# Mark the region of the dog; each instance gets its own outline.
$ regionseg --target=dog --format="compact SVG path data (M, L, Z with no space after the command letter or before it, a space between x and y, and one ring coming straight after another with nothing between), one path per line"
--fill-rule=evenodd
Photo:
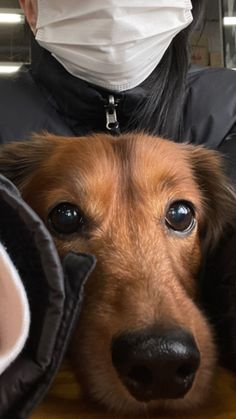
M212 249L235 219L235 195L224 172L219 154L201 147L182 144L140 133L132 133L115 137L103 134L95 134L87 137L67 138L48 135L34 137L31 141L10 143L0 148L0 171L18 187L26 201L39 215L53 235L61 259L70 251L95 254L98 263L86 286L86 292L82 311L72 345L72 351L83 389L95 400L116 412L138 414L158 409L173 411L189 411L201 405L206 398L210 389L217 359L217 351L211 326L199 303L199 286L198 279L205 254Z

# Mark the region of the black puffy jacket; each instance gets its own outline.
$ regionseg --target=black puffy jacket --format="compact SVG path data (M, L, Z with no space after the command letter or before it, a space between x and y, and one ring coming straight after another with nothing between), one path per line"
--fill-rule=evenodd
M93 258L87 255L68 255L65 264L65 275L63 276L61 266L49 234L38 218L21 199L14 188L3 180L0 184L0 229L1 239L9 248L13 261L19 269L29 298L32 319L30 333L25 349L15 362L0 377L0 418L22 419L28 417L33 408L45 394L59 366L64 353L81 304L83 285L95 263ZM29 139L32 133L46 131L60 135L77 136L96 131L107 131L106 108L111 93L95 87L68 74L45 50L42 59L31 68L24 68L15 76L0 78L0 142L4 143L13 140ZM205 144L212 148L220 148L230 155L232 163L230 167L233 176L236 165L233 160L236 155L236 100L235 90L236 84L236 72L223 69L198 69L190 70L188 77L180 138L195 144ZM216 257L221 263L211 265L209 279L203 298L208 300L210 313L216 319L220 310L214 310L215 305L220 303L226 313L224 321L218 322L227 335L229 357L225 356L229 366L236 369L236 343L232 342L232 333L236 333L236 315L231 311L227 314L227 308L234 305L236 293L236 286L231 286L236 268L232 255L235 240L233 237L228 251L229 241L224 246L224 259ZM138 87L129 91L115 95L114 100L120 103L116 109L120 132L125 131L127 118L134 108L138 100L147 94L143 88ZM230 292L224 296L225 300L221 301L221 286L214 283L215 293L208 292L212 287L212 278L217 278L219 284L221 275L230 262ZM218 332L219 344L223 344L225 336Z
M32 133L44 130L60 135L77 136L99 131L106 131L106 107L111 93L105 90L100 89L70 75L45 49L41 54L40 59L30 67L24 67L16 76L0 77L0 142L2 143L12 140L27 139ZM179 137L184 141L188 141L195 144L206 144L212 148L218 148L227 137L236 132L236 98L235 94L236 72L232 70L195 67L190 70L187 81L185 102L183 108L183 120ZM128 91L115 94L113 99L119 103L116 109L120 132L125 132L128 117L134 110L137 103L148 94L144 87L139 86Z
M69 254L64 261L64 273L52 240L48 232L39 218L22 199L17 189L4 177L0 176L0 239L19 273L24 284L30 306L31 322L29 336L25 346L19 357L6 369L0 377L0 418L13 419L27 418L35 405L39 402L45 393L60 364L62 358L65 352L67 343L73 327L80 310L84 284L94 264L94 257L87 255L79 255Z

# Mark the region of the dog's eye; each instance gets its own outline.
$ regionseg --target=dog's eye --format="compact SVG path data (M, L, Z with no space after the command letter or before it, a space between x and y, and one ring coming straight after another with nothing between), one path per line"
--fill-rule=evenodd
M172 203L168 209L165 218L165 222L168 228L169 228L177 232L182 232L186 233L191 231L195 225L196 221L194 215L194 211L192 207L188 202L184 201L179 201Z
M77 206L66 202L64 202L59 204L51 210L48 216L48 223L50 228L56 233L63 235L69 235L78 232L82 231L85 223L85 216Z

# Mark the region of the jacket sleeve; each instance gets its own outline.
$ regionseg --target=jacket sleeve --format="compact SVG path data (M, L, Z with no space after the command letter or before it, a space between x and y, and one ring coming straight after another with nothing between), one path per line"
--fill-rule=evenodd
M188 141L194 144L202 144L214 149L218 148L229 134L236 131L236 72L232 70L221 68L210 69L208 68L193 68L189 73L188 78L185 103L184 105L183 122L181 137L182 141Z
M0 419L23 419L28 418L32 410L44 396L58 369L68 344L69 339L81 308L84 284L95 264L93 256L89 255L68 255L65 262L65 276L50 234L41 221L22 199L17 190L8 180L1 176L0 181L0 234L1 240L16 268L21 278L29 304L31 322L27 341L23 349L17 357L5 370L0 376Z
M15 76L7 77L0 77L0 144L10 141L16 141L25 140L31 137L35 133L46 132L62 135L72 136L73 133L61 116L51 104L49 94L50 93L42 91L40 87L36 84L31 74L30 69L26 67L22 67L21 71L17 72Z
M214 149L218 149L225 156L226 168L234 186L236 183L236 71L224 69L211 69L197 68L190 71L187 88L182 135L183 141L189 141L194 144L201 144ZM220 359L224 366L236 372L236 264L235 252L236 246L236 224L230 232L225 232L225 236L217 246L213 254L205 255L206 263L201 282L201 304L214 330ZM235 199L235 215L236 213L236 197Z

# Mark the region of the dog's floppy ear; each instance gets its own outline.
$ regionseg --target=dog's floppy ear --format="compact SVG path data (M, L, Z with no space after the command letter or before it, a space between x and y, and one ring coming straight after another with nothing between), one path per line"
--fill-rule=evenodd
M9 143L0 147L0 173L10 180L21 190L26 186L34 172L50 154L53 146L53 137L47 136L36 136L31 139L32 140Z
M226 165L222 156L219 152L207 149L200 146L191 146L191 164L194 176L203 195L204 210L205 216L205 224L202 229L202 236L207 247L210 248L218 243L220 238L230 230L236 227L236 192L226 174Z

